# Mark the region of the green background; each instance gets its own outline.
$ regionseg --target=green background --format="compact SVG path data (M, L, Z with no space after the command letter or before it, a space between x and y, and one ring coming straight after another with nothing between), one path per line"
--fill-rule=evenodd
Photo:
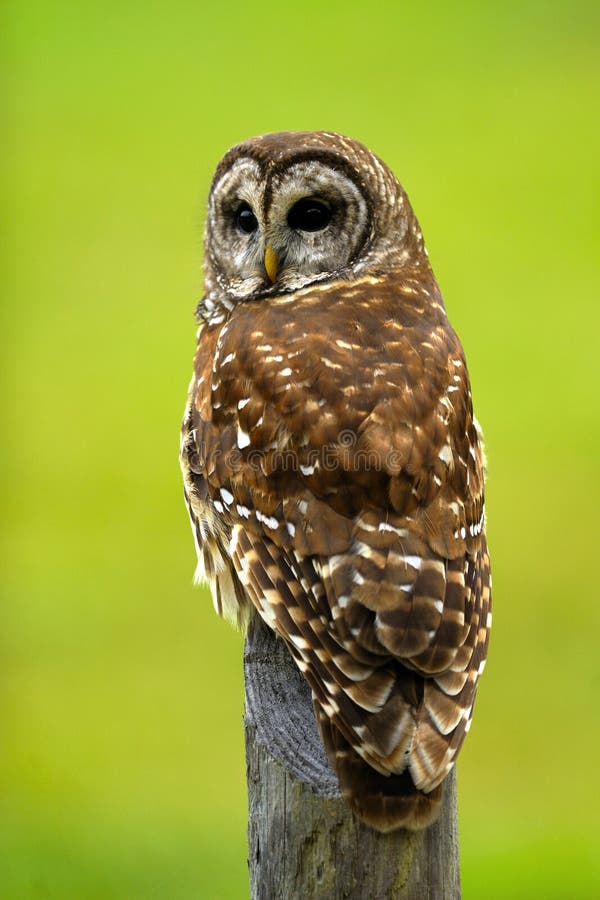
M477 414L485 428L489 455L488 515L495 584L494 634L474 722L459 764L463 894L467 898L590 898L600 896L599 874L593 858L599 801L594 758L598 735L598 503L599 263L598 5L590 2L332 3L66 2L3 3L2 278L2 604L0 751L0 896L5 899L245 898L246 894L241 638L214 616L207 592L190 586L195 559L177 465L178 432L194 347L193 307L201 292L201 248L205 197L212 170L227 147L252 134L275 130L326 128L360 138L395 169L414 202L450 315L467 351Z

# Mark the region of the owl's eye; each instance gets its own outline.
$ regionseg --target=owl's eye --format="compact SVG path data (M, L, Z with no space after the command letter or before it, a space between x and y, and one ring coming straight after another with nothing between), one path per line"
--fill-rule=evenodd
M313 232L324 229L331 222L332 214L330 208L322 201L311 198L303 198L295 203L290 210L288 214L288 222L289 226L300 231Z
M253 233L258 227L258 221L250 206L246 203L242 203L237 210L235 216L235 221L239 230L246 234Z

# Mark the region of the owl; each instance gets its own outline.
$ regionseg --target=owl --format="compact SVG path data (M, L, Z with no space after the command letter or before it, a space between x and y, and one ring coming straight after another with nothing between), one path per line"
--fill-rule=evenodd
M403 188L388 167L360 143L330 132L292 132L253 137L230 150L219 163L210 188L205 245L205 293L197 308L198 341L182 432L181 459L187 500L198 557L197 577L209 583L217 612L243 628L256 613L282 640L311 688L318 728L345 798L357 817L378 831L426 828L438 815L443 785L469 729L478 681L485 664L491 620L491 578L485 531L483 453L462 346L450 325L416 219Z

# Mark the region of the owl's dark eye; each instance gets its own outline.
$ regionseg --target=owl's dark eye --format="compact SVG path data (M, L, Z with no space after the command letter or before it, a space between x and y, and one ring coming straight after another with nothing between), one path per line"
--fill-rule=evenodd
M250 206L246 203L242 203L237 210L235 216L236 227L245 234L249 234L255 231L258 227L258 221Z
M308 232L315 232L323 229L328 225L331 220L332 216L331 210L326 204L319 200L311 198L303 198L295 203L290 210L288 214L288 222L289 226L297 230Z

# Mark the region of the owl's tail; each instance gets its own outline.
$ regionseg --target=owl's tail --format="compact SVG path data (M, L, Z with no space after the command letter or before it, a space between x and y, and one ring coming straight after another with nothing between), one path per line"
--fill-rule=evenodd
M341 792L356 816L371 828L381 832L389 832L400 828L419 830L426 828L437 819L441 806L443 783L427 793L416 788L408 770L399 775L382 775L362 760L332 723L320 719L322 733L326 728L328 733L323 736L331 762L337 773Z

